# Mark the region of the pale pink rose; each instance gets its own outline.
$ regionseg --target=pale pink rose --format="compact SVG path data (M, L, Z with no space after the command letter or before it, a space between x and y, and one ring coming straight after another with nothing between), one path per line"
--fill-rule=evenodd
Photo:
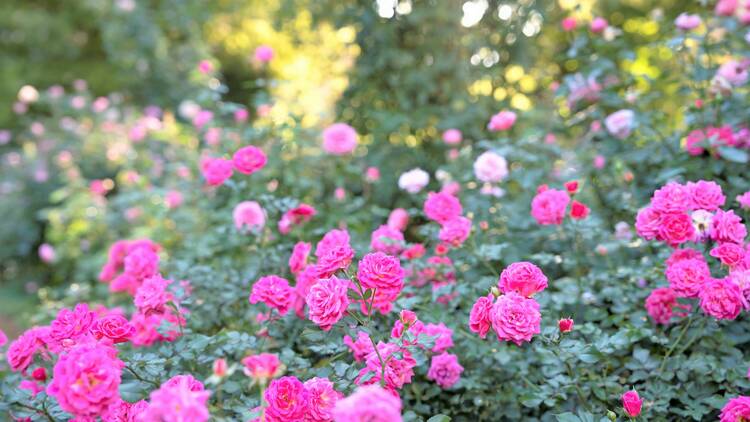
M183 196L181 192L176 190L172 190L166 193L165 202L168 208L173 209L178 208L183 202Z
M241 148L234 153L232 161L234 166L234 169L243 174L249 175L262 169L267 164L267 158L265 154L261 149L254 146L246 146Z
M700 15L694 14L690 14L683 12L676 18L675 23L677 28L683 31L689 31L694 29L701 25L702 21Z
M366 180L369 182L375 182L379 180L380 178L380 170L376 167L368 167L366 170Z
M735 320L742 310L747 308L748 304L742 293L740 287L727 278L719 279L710 278L701 288L699 293L700 305L704 313L717 319Z
M487 129L493 132L509 130L515 124L517 116L515 112L505 110L507 111L502 111L492 116L488 124Z
M438 236L441 242L443 242L454 247L458 247L462 245L470 235L472 227L472 221L464 216L459 216L451 219L444 223L441 228Z
M719 0L715 7L715 11L716 15L721 16L733 16L738 6L738 0Z
M337 187L334 191L334 197L337 201L341 202L342 201L346 198L346 191L345 189L341 187Z
M332 382L326 378L321 378L316 377L304 382L304 387L310 394L309 407L305 416L305 422L329 422L333 420L332 413L336 403L344 397L342 393L336 391Z
M200 130L206 125L213 120L214 114L208 110L198 109L195 113L192 122L196 129Z
M606 163L606 159L607 158L602 155L597 155L596 157L595 155L593 162L593 166L597 169L601 169L605 167Z
M750 209L750 191L749 191L739 195L735 198L738 203L739 203L741 208L746 210Z
M458 382L464 369L458 362L458 356L444 352L443 353L432 357L430 369L428 371L427 378L436 382L441 388L448 389Z
M608 23L606 19L602 17L596 17L591 21L590 28L591 32L598 34L603 32L608 26Z
M401 401L398 395L395 395L388 391L376 385L360 386L353 394L346 398L338 401L335 406L333 412L333 421L338 422L402 422L401 409Z
M307 265L308 257L312 247L310 243L304 242L297 242L294 247L291 255L289 259L288 263L290 270L293 274L297 274L303 270Z
M624 139L629 136L635 124L635 113L631 110L623 109L609 115L605 120L605 125L609 133L613 136L619 139Z
M547 278L537 266L529 262L522 261L511 264L502 271L499 279L498 286L503 293L516 292L526 297L530 297L537 293L542 291L547 288L548 284Z
M354 128L344 123L335 123L324 130L322 135L323 137L323 147L326 152L333 155L344 155L352 153L355 150L358 143L358 135Z
M267 63L271 61L274 57L274 52L273 48L267 45L260 45L255 49L254 53L254 57L257 62L263 63Z
M272 422L303 421L310 405L310 393L296 377L290 376L286 376L272 381L269 386L265 391L264 398L267 404L264 412L265 422Z
M426 200L423 206L423 210L427 218L442 224L461 215L463 211L462 206L458 198L447 193L441 192L437 193L433 192L429 192Z
M490 312L490 319L492 327L500 341L512 341L520 346L524 342L530 342L534 335L540 333L541 315L539 309L539 304L532 298L526 298L519 294L514 292L510 292L497 298Z
M717 210L711 221L710 234L711 239L718 242L724 242L743 243L744 238L747 236L747 230L740 217L736 215L732 210L729 211Z
M396 208L390 212L387 222L387 226L399 231L402 232L406 229L409 221L409 214L405 209L401 208Z
M508 175L508 166L505 158L491 151L486 151L477 158L473 165L474 173L475 175L480 181L488 183L498 183L505 179Z
M547 189L537 194L532 201L531 206L531 214L540 225L560 225L565 217L567 206L570 201L570 197L566 191L553 189Z
M733 86L740 86L745 84L748 80L748 65L744 62L739 62L735 60L729 60L720 66L717 71L716 76L721 78Z
M38 254L41 260L46 263L53 263L56 258L56 253L54 248L49 244L45 243L40 245L38 250Z
M430 323L423 326L421 333L431 337L435 337L435 344L431 351L435 353L441 353L454 346L452 337L453 331L442 322L438 324L434 324Z
M312 286L306 297L309 319L320 327L323 331L329 331L346 313L349 304L349 300L347 296L348 291L349 281L340 279L336 277L331 277L326 279L322 279Z
M281 363L277 355L268 353L262 353L260 354L247 356L240 361L244 367L244 373L248 376L260 381L271 379L278 375L281 371Z
M413 194L422 190L429 182L430 177L428 173L418 168L416 168L402 174L399 178L398 183L399 188Z
M275 275L263 276L253 285L251 294L249 297L249 303L254 304L262 302L267 306L277 310L281 315L285 315L289 310L294 299L293 290L289 285L287 280Z
M683 297L692 298L697 297L703 286L711 277L710 270L706 262L701 258L696 258L684 259L677 261L672 264L667 266L665 274L670 286L678 296Z
M459 144L462 140L462 132L457 129L448 129L443 132L442 138L446 145L455 145Z
M210 60L205 60L201 60L198 64L198 69L200 73L204 74L208 74L214 71L214 67Z
M203 177L205 178L208 185L213 186L217 186L222 184L233 175L233 163L231 160L219 158L208 158L208 157L201 160L200 166Z
M262 207L256 201L243 201L235 206L233 213L233 218L235 226L238 230L242 230L246 228L250 230L255 230L262 229L265 224L265 213Z
M469 326L471 331L478 334L481 338L485 338L491 327L490 313L492 309L494 298L491 293L488 296L479 298L472 307L469 320Z

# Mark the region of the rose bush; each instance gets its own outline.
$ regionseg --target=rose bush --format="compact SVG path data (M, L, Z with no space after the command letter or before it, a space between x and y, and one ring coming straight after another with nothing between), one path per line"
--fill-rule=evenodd
M424 129L436 141L406 155L377 135L386 129L344 112L336 123L312 125L265 102L254 108L230 101L212 61L195 62L196 93L175 108L141 107L119 95L95 97L80 83L73 90L25 88L19 95L28 125L8 135L14 142L2 158L8 198L16 202L27 184L37 183L50 197L39 213L45 228L39 255L52 281L37 291L41 306L29 311L29 329L8 339L0 330L0 410L20 420L189 421L222 420L300 421L595 420L705 420L740 421L750 418L746 319L750 308L750 244L747 233L750 180L748 176L747 43L745 6L721 0L715 9L698 7L629 21L557 11L555 24L543 27L566 40L558 62L566 72L548 76L531 109L492 90L493 107L464 108ZM278 56L264 43L252 53L253 67L271 67ZM663 112L668 95L679 99L674 113ZM661 35L635 40L633 27ZM660 54L654 58L633 47L641 42ZM359 108L362 97L349 92L342 98ZM409 24L425 5L399 18Z

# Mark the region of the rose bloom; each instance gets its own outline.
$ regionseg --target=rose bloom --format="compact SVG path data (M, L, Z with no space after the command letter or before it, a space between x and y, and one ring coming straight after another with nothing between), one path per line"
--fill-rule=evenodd
M58 403L63 410L77 417L95 417L102 414L110 405L119 399L119 393L118 389L121 381L121 370L125 363L117 358L117 352L113 347L99 343L88 343L76 346L66 353L61 355L54 367L52 380L47 387L47 394L57 399Z
M749 191L739 195L735 198L738 203L739 203L741 208L744 209L750 209L750 191Z
M715 7L715 11L716 15L721 16L732 16L735 12L738 4L737 0L719 0Z
M247 121L249 114L248 110L244 109L245 108L242 108L235 110L233 115L236 123L241 123Z
M487 127L492 132L509 130L515 123L517 117L515 112L509 111L501 111L491 117L490 121Z
M477 179L486 183L499 183L507 177L508 173L508 167L506 159L502 156L491 151L486 151L477 157L477 158L473 165L474 173Z
M710 270L707 264L702 258L685 259L678 261L671 265L668 265L665 272L666 277L669 282L671 288L676 292L678 296L692 298L697 297L704 284L711 277Z
M520 346L524 342L529 342L535 334L540 333L541 315L539 309L539 305L534 299L525 297L515 292L511 292L498 297L490 312L490 319L492 326L500 341L512 341Z
M398 395L395 395L377 385L360 386L353 394L346 398L338 401L335 406L333 412L333 420L336 422L402 422L401 409L401 401Z
M422 190L429 182L429 174L421 169L416 168L402 174L399 178L398 183L399 188L413 194Z
M639 236L646 240L652 240L657 238L661 224L661 213L650 206L640 209L636 216L635 228Z
M344 155L352 153L355 150L358 143L358 135L354 128L344 123L335 123L324 130L322 135L323 137L323 149L328 153L334 155Z
M8 340L7 335L2 331L4 330L0 329L0 347L4 346L7 342Z
M589 216L590 211L589 207L582 203L578 201L574 200L571 205L570 215L572 219L579 220L584 219Z
M531 297L536 293L540 292L547 288L548 284L548 279L537 266L529 262L522 261L511 264L503 270L500 276L498 284L499 289L504 293L515 292L527 297Z
M369 354L374 350L369 336L366 332L360 331L357 334L357 340L355 341L348 335L344 336L343 343L352 351L353 357L356 362L363 362Z
M547 189L537 194L533 199L531 205L531 214L536 220L539 225L561 225L564 218L567 206L570 201L570 197L566 191L551 189Z
M20 371L25 372L28 367L33 361L34 355L38 353L46 354L45 346L50 332L49 327L35 327L26 331L9 345L6 354L7 361L12 371L16 372Z
M341 244L328 251L326 254L319 259L316 265L319 272L320 277L326 277L331 276L341 270L346 270L349 266L355 254L354 250L347 244Z
M733 86L740 86L745 84L748 80L748 66L735 60L729 60L720 66L715 75L725 80Z
M344 397L342 393L336 391L332 382L326 378L315 377L304 382L304 387L309 393L309 406L305 417L305 421L314 422L328 422L332 420L332 413L336 403Z
M410 383L414 374L413 369L416 365L416 361L412 357L409 351L395 344L379 342L377 346L378 354L374 350L366 357L366 366L360 372L354 383L359 385L376 384L380 382L384 373L385 387L395 393L395 390L402 388L404 385ZM369 374L375 374L365 380L364 377ZM381 358L385 365L384 370L381 364Z
M387 226L399 231L403 232L407 226L409 221L409 214L405 209L401 208L397 208L392 210L388 217Z
M684 185L674 182L670 182L653 192L651 200L651 204L653 208L662 213L673 212L684 212L691 209L694 204L693 190ZM710 200L698 201L703 202L709 202Z
M306 297L306 301L308 308L309 319L320 327L323 331L329 331L345 314L349 305L348 292L349 281L340 279L336 277L331 277L326 279L322 279L312 286Z
M233 218L235 226L239 231L246 227L248 230L257 230L262 229L265 224L266 219L264 210L256 201L243 201L236 205L233 211Z
M169 209L173 209L177 208L182 204L184 199L182 193L176 190L170 190L165 196L165 203Z
M571 318L565 318L563 319L558 320L558 327L560 332L563 333L571 332L573 330L574 322Z
M593 162L593 166L597 169L601 169L605 167L606 163L606 157L602 155L598 155L594 157Z
M366 177L365 177L368 182L375 182L379 180L380 178L380 170L376 167L368 167L366 170Z
M50 245L46 243L40 245L38 250L38 254L41 260L46 263L50 263L54 262L56 258L56 254L55 249Z
M569 32L575 30L577 26L577 22L575 18L571 17L565 17L567 18L562 19L561 24L562 29L567 32Z
M243 174L249 175L262 169L267 164L267 156L261 149L254 146L246 146L241 148L234 153L232 160L234 167L234 169Z
M458 359L456 355L443 352L444 353L432 357L430 369L427 374L427 378L436 382L441 388L448 389L458 382L462 373L464 368L458 363Z
M455 145L459 144L462 140L462 132L457 129L448 129L442 133L442 138L446 145Z
M491 313L494 298L492 294L488 294L488 296L479 298L472 307L469 319L469 325L470 331L478 334L483 339L485 338L491 327L490 313Z
M243 358L241 362L244 367L244 374L257 380L267 380L275 377L280 372L281 362L275 354L265 353L255 355L251 355Z
M635 115L632 110L622 109L609 115L605 120L605 125L609 133L613 136L619 139L624 139L629 136L634 126Z
M97 319L91 328L91 332L97 340L101 340L105 338L114 343L118 343L127 342L135 332L134 326L123 316L119 314L109 314Z
M675 264L680 261L688 259L696 259L703 260L703 256L698 250L687 248L682 249L674 249L670 256L665 262L666 266L669 267Z
M744 265L746 261L746 257L748 253L741 245L733 243L726 242L720 244L712 249L710 252L711 256L719 259L721 263L731 268L733 268L739 265Z
M423 209L427 218L442 224L452 219L461 215L463 211L462 206L458 198L450 194L442 192L437 193L433 192L429 192L426 201L424 202Z
M408 260L412 260L417 259L425 255L426 251L424 244L418 243L412 245L402 252L401 257Z
M702 21L700 16L696 14L690 14L683 12L676 18L675 22L675 26L679 29L683 31L689 31L694 29L701 25Z
M439 232L439 239L445 243L457 247L463 244L470 234L472 227L472 221L466 217L458 216L444 223Z
M638 416L641 412L642 405L642 401L638 394L634 389L623 394L621 398L625 412L629 416L634 418Z
M661 215L661 225L658 236L668 244L671 246L675 247L680 244L693 240L696 233L693 224L692 218L688 215L684 213L665 213Z
M376 252L365 255L359 262L357 277L364 289L374 289L373 307L377 309L384 314L390 311L392 304L397 298L403 287L403 282L405 273L401 266L398 258L380 252Z
M254 59L259 62L264 63L268 63L273 59L274 55L274 51L272 47L267 45L260 45L255 49L254 54Z
M348 246L350 241L350 236L347 230L333 229L326 233L316 246L315 254L318 259L321 259L331 251L339 247L344 245Z
M674 314L673 311L676 306L679 309L689 309L688 305L682 305L677 302L677 294L670 288L665 287L654 289L645 300L645 305L647 312L656 324L661 324L665 325L669 324L671 319Z
M280 315L285 315L289 310L292 304L293 298L293 290L286 279L280 277L275 275L263 276L253 285L251 294L248 301L252 304L263 302L267 306L278 311Z
M398 255L403 248L404 241L404 237L402 232L386 225L381 225L379 228L372 232L370 247L373 251L385 253L391 255Z
M49 338L54 341L60 343L67 340L77 340L87 335L96 317L95 313L91 311L86 303L78 303L73 310L65 308L59 311L55 320L51 322L50 327Z
M207 405L210 392L205 390L201 384L191 376L176 376L166 382L158 389L151 392L148 406L140 418L146 421L181 422L185 421L198 422L207 421L210 417Z
M204 158L200 164L201 172L208 185L213 186L217 186L222 184L233 175L233 161L220 158Z
M290 376L286 376L272 381L269 386L265 391L264 398L268 405L265 409L264 414L266 422L276 422L299 421L304 420L310 404L310 393L296 377Z
M710 234L711 239L718 242L723 242L742 243L747 234L747 230L740 217L734 214L732 210L729 211L717 210L711 221Z
M608 23L606 19L602 17L597 17L592 20L592 21L590 25L590 29L592 33L597 33L597 34L602 32L608 27Z
M750 397L746 396L741 396L730 399L722 409L720 416L720 422L736 422L750 420Z
M146 279L143 283L137 290L134 299L134 303L140 313L147 315L152 313L161 314L165 312L167 304L175 299L173 295L167 290L168 286L172 281L163 279L160 275L156 275Z
M158 273L159 267L159 256L152 248L141 247L133 250L127 254L124 260L124 273L138 280L142 280Z
M307 265L308 258L312 247L310 243L304 242L297 242L294 247L291 255L288 262L289 267L292 274L297 274L303 270Z
M307 204L302 203L298 206L285 212L284 214L278 223L278 229L282 234L286 234L290 232L293 225L294 226L299 225L309 221L314 216L318 213L315 208Z
M707 181L701 180L697 182L688 182L686 186L691 202L690 209L697 210L717 211L724 204L726 199L722 192L721 187L716 183L712 181Z
M742 309L747 308L748 304L742 293L740 287L728 278L718 279L710 278L702 287L699 293L700 305L704 313L717 319L724 319L733 320L738 316Z

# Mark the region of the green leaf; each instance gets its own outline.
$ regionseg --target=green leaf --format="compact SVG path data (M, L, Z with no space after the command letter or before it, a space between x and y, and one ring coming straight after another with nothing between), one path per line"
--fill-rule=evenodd
M442 414L438 414L433 416L426 421L429 422L450 422L451 418L447 416Z
M747 151L742 150L732 147L723 146L718 148L718 151L722 158L726 159L726 160L738 163L748 163L750 157Z

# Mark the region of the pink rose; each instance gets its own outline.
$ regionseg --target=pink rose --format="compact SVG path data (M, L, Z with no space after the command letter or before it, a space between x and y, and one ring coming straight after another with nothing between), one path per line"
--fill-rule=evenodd
M658 237L661 221L661 213L650 206L642 209L637 213L635 227L639 236L646 240L652 240Z
M711 221L710 234L711 239L718 242L723 242L742 243L747 234L747 230L740 217L734 214L732 210L729 211L717 210Z
M746 210L750 209L750 191L748 191L736 197L736 201L739 203L741 208Z
M605 125L609 133L613 136L619 139L625 139L630 135L635 123L635 113L631 110L623 109L609 115L605 120Z
M378 354L373 350L366 358L366 367L361 370L358 376L355 380L355 384L362 385L377 384L384 378L386 388L393 391L401 388L406 384L410 383L414 374L413 369L416 365L416 361L412 357L409 351L395 344L379 342L377 346ZM385 365L385 369L381 364L381 358ZM368 374L374 374L372 376L365 378Z
M50 245L46 243L40 245L38 250L38 254L41 260L46 263L53 263L56 258L56 254L55 249Z
M275 354L265 353L247 356L240 361L244 367L244 373L248 376L256 380L263 381L273 378L280 372L281 362Z
M296 377L290 376L286 376L272 381L264 394L264 398L268 405L265 409L264 415L267 422L274 422L299 421L304 420L310 404L310 393Z
M368 182L375 182L379 180L380 178L380 170L376 167L368 167L366 170L366 177L365 177Z
M304 242L297 242L294 247L291 255L288 262L289 267L292 274L297 274L303 270L307 265L308 257L312 247L310 243Z
M65 341L78 340L89 334L89 331L96 318L96 314L89 310L87 303L78 303L73 310L65 308L59 311L55 320L52 321L50 325L49 338L57 343L61 343Z
M435 353L441 353L454 346L452 338L453 331L442 322L438 324L425 324L422 330L422 333L431 337L435 337L435 344L431 351Z
M729 60L720 66L716 74L719 77L725 80L730 84L734 86L740 86L745 84L748 80L748 65L743 62L739 62L735 60Z
M183 202L184 198L181 192L176 190L172 190L166 193L165 200L166 205L170 209L174 209L179 207Z
M443 352L444 353L432 357L430 369L427 374L427 378L436 382L441 388L448 389L458 382L462 373L464 368L458 363L458 359L456 355Z
M531 205L531 214L536 220L539 225L558 225L562 224L570 198L566 191L551 189L547 189L537 194L533 199Z
M684 213L665 213L661 215L661 226L659 230L659 238L663 240L669 245L674 247L680 244L693 240L695 235L695 231L691 217Z
M318 259L321 259L333 250L344 245L349 245L350 240L350 236L347 230L333 229L326 233L316 246L315 254Z
M408 224L409 220L409 214L405 209L401 208L397 208L392 210L388 217L387 226L399 231L403 232Z
M547 288L548 284L547 278L537 266L529 262L521 262L511 263L500 275L498 286L503 293L515 292L527 297L531 297L536 293L540 292Z
M236 151L233 156L232 161L235 170L244 174L249 175L262 169L267 164L267 156L261 149L254 146L245 146Z
M296 207L287 211L278 222L278 229L282 234L286 234L290 232L292 227L295 226L300 225L312 219L317 213L317 212L313 206L303 203Z
M728 278L718 279L710 278L702 287L699 293L700 305L704 313L717 319L723 319L734 320L742 310L748 307L748 304L742 293L740 287Z
M333 325L337 323L346 313L349 304L349 300L347 295L348 291L349 281L340 279L336 277L331 277L326 279L322 279L312 286L306 297L306 301L308 308L309 319L320 327L323 331L329 331Z
M146 315L154 313L161 314L165 312L167 304L174 300L173 295L167 290L168 286L172 281L163 279L159 274L148 278L137 289L134 299L134 303L140 313Z
M715 211L724 205L726 199L722 192L721 187L716 183L712 181L707 181L701 180L697 182L688 182L686 186L691 202L690 209L695 210L700 209L710 211Z
M486 151L477 157L477 158L473 165L474 174L478 180L487 183L498 183L505 179L508 175L508 167L506 159L502 156L490 151Z
M262 302L267 306L277 310L279 314L284 315L288 312L293 300L293 290L289 285L287 280L275 275L263 276L253 285L251 294L249 297L249 303L254 304Z
M683 12L676 18L675 22L675 26L679 29L683 31L689 31L694 29L701 25L702 21L700 16L696 14L690 14Z
M349 347L352 352L354 360L357 362L361 362L365 360L368 355L374 350L369 336L366 332L360 331L357 334L357 340L355 341L348 335L344 336L343 343Z
M469 325L470 331L478 334L483 339L484 339L492 326L491 324L490 315L492 309L494 297L490 293L488 296L479 298L472 307L469 319Z
M623 394L621 398L625 412L629 416L634 418L638 416L641 412L642 405L642 401L638 394L634 389Z
M703 260L703 255L698 251L694 249L687 248L683 249L674 249L670 256L665 263L667 267L671 266L675 264L679 261L690 259L696 259Z
M448 129L443 132L442 138L444 142L448 145L455 145L459 144L462 140L462 132L457 129Z
M240 123L247 121L249 114L248 110L244 109L245 108L241 108L236 110L235 110L233 115L234 117L235 122Z
M321 378L316 377L304 382L304 387L309 393L309 406L305 417L305 421L310 422L328 422L332 421L333 410L337 402L344 398L343 394L335 390L333 383L326 378Z
M370 247L373 251L386 253L392 255L398 255L404 247L404 237L402 232L387 225L381 225L379 228L372 232Z
M326 254L319 259L316 265L321 276L324 277L331 276L341 270L346 270L349 266L355 254L353 249L347 244L341 244L328 251Z
M472 227L472 221L465 217L460 216L453 218L443 224L439 232L439 239L445 243L455 247L461 246L470 235Z
M380 422L402 422L401 409L401 402L400 397L376 385L360 386L353 394L346 398L338 401L335 406L333 412L333 420L336 422L352 422L357 421Z
M328 153L334 155L345 155L351 153L355 150L358 143L358 135L354 128L344 123L336 123L326 128L323 132L323 149Z
M243 201L236 205L233 211L233 218L235 226L238 230L243 230L243 228L253 231L262 229L265 224L266 219L264 210L256 201Z
M166 382L157 390L153 391L150 395L148 406L143 412L141 419L148 421L159 421L172 422L185 421L204 422L208 420L210 415L207 406L207 402L211 392L205 390L202 384L189 375L174 377Z
M492 326L500 341L512 341L520 346L524 342L529 342L535 334L540 333L541 315L539 309L539 305L534 299L525 297L515 292L510 292L497 298L490 312L490 319Z
M665 274L670 286L678 296L690 298L698 297L698 293L711 276L709 267L705 261L701 258L686 259L678 261L671 265L667 266Z
M376 252L365 255L359 262L358 266L357 277L364 289L374 289L373 303L373 307L384 314L390 311L392 303L396 300L403 287L403 282L405 275L398 258L380 252Z
M598 34L602 32L608 27L608 23L606 19L602 17L597 17L592 20L590 27L591 32Z
M558 328L561 333L565 333L570 332L573 330L574 323L574 320L569 318L566 318L558 320Z
M12 371L16 372L20 371L24 372L33 361L34 356L38 353L46 354L45 346L48 340L50 331L49 327L35 327L26 331L10 344L6 353L7 361Z
M117 352L113 347L98 343L88 343L76 346L66 353L62 354L54 367L52 380L47 387L47 394L57 399L58 403L63 410L77 417L95 417L103 413L113 403L119 399L119 387L121 380L121 370L125 363L117 358Z
M561 22L562 29L566 32L570 32L576 29L578 23L577 22L575 18L571 17L565 17Z
M710 251L711 256L719 259L721 263L731 268L741 264L744 264L748 253L741 245L728 242L719 244Z
M654 289L646 299L645 304L647 312L656 324L661 324L665 325L669 324L672 317L674 308L683 309L689 309L689 306L685 305L680 305L677 301L677 295L673 289L667 287Z
M461 215L463 211L460 201L454 196L450 194L441 192L439 193L429 192L428 197L424 204L423 209L427 218L442 224L452 219Z
M92 326L91 331L95 338L99 340L106 338L115 343L127 342L132 337L135 332L135 328L124 316L117 314L109 314L98 319Z
M233 162L230 160L219 158L206 158L201 161L200 167L202 174L209 186L217 186L222 184L233 175Z
M511 111L501 111L491 117L490 121L487 127L492 132L509 130L515 123L517 117L515 113Z
M255 49L254 53L254 57L257 62L264 63L268 63L273 59L274 55L274 51L272 47L267 45L260 45Z
M746 420L750 420L750 397L746 396L741 396L730 399L722 409L720 416L720 422L736 422Z

